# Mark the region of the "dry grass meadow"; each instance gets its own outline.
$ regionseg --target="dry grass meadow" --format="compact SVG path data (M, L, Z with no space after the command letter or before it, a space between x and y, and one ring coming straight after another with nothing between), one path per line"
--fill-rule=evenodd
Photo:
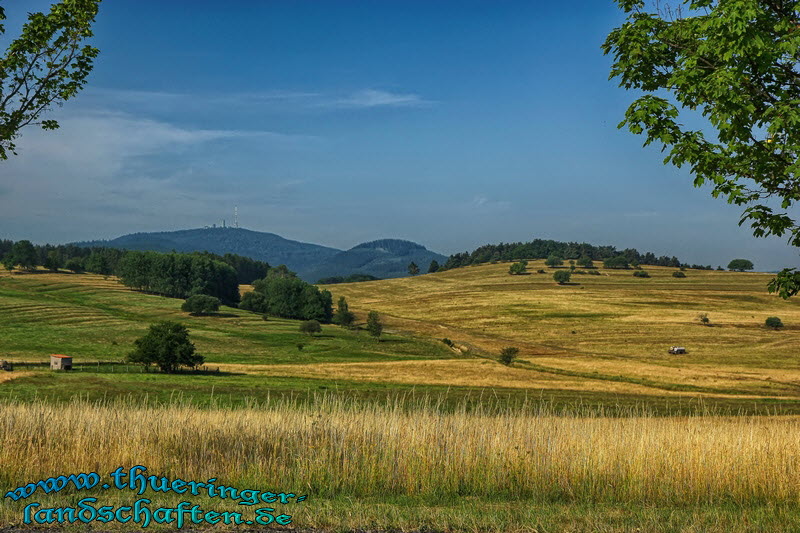
M542 261L529 262L529 275L509 276L507 263L480 265L416 277L327 286L335 298L346 296L351 308L358 311L377 310L391 329L440 338L447 337L474 356L495 357L503 346L518 346L521 360L516 366L529 372L532 387L538 387L540 379L551 379L553 386L602 391L626 389L639 392L644 388L654 394L703 395L743 395L767 398L800 396L800 299L785 301L765 290L771 274L686 270L686 278L673 278L674 267L643 267L652 277L635 278L630 270L600 270L601 275L573 275L572 284L559 286L552 280L553 269L545 267ZM768 316L779 316L787 326L778 332L763 326ZM674 344L687 347L688 355L669 355L666 350ZM711 325L702 325L697 318L700 313L707 313ZM431 374L422 366L416 377L424 381ZM487 369L482 378L491 381L498 369ZM455 370L453 380L462 381L469 375Z
M298 526L344 529L374 526L412 528L425 524L435 530L533 531L533 525L510 510L503 519L484 509L505 501L514 510L519 505L605 505L631 509L653 507L678 509L697 506L770 507L774 512L794 508L800 503L800 420L796 417L653 417L633 412L630 417L560 416L535 407L511 410L499 406L443 413L435 404L378 406L321 398L312 405L278 405L236 409L198 410L191 405L151 406L75 402L68 410L46 403L6 404L0 412L0 483L5 486L42 479L63 471L108 473L121 466L147 465L148 473L187 480L216 479L227 486L308 494L308 501L291 509ZM380 504L370 510L353 502L399 499L414 503L414 514L392 518L389 524ZM472 501L475 508L455 515L443 514L440 505L456 501ZM0 523L13 523L23 504L6 504L1 508ZM104 505L131 499L123 490L100 493ZM229 502L215 500L204 503L206 509L231 509Z

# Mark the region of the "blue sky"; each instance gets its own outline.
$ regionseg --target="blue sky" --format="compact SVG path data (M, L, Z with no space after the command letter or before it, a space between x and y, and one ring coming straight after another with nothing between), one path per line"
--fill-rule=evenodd
M607 244L679 256L684 262L723 265L736 256L750 258L764 271L800 265L797 252L779 239L757 239L737 225L740 209L711 198L707 189L694 189L688 172L664 166L658 148L641 148L642 139L615 127L634 96L607 79L611 60L601 54L600 43L623 18L613 2L592 0L563 3L500 1L238 1L225 3L205 1L104 0L96 25L94 44L102 51L83 94L52 112L63 127L55 133L26 129L18 144L20 155L0 164L0 238L55 242L108 238L131 232L182 229L229 221L238 205L242 227L345 249L376 238L406 238L447 254L491 243L547 238ZM48 9L48 1L10 2L6 44L28 11Z

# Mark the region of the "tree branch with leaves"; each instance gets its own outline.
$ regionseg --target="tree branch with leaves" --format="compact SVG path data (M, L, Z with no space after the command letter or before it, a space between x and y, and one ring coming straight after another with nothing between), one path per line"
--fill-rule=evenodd
M800 3L794 0L680 0L677 10L658 3L648 5L642 0L616 0L627 16L625 24L611 31L601 48L614 57L610 78L619 78L621 87L644 92L629 106L619 127L645 136L644 146L659 142L667 156L663 163L690 167L695 186L712 185L712 195L744 208L739 225L749 224L755 237L786 236L791 246L800 247L800 225L790 210L800 199L800 70ZM785 268L768 286L785 299L800 292L800 271ZM681 117L698 113L707 120L708 128L690 129L681 122Z
M59 105L73 97L82 89L99 53L99 49L83 43L93 35L91 28L99 9L100 0L62 0L51 7L49 13L31 13L18 38L10 43L4 55L0 57L0 160L7 160L10 153L16 155L15 140L24 126L37 125L46 130L58 129L59 125L56 120L39 118L54 105ZM4 35L5 27L1 22L6 19L4 7L0 6L0 35Z

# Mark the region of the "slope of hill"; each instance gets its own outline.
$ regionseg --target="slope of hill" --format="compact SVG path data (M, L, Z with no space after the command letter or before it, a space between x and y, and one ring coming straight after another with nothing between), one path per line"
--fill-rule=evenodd
M646 267L649 278L634 277L633 270L596 269L600 275L573 274L571 284L557 285L552 278L556 269L546 268L541 260L528 264L529 275L509 275L509 263L478 265L410 278L327 286L335 298L345 295L352 311L378 310L389 327L454 341L457 345L469 347L473 354L494 359L502 348L512 346L520 349L520 361L515 366L557 377L584 380L582 386L593 388L601 383L614 384L619 392L645 386L669 395L677 392L800 397L800 367L794 354L800 353L800 297L786 301L766 292L770 274L686 269L684 278L674 278L675 267ZM779 316L787 327L777 331L765 326L766 317ZM669 355L668 348L674 345L687 347L688 355ZM706 313L710 321L706 326L697 318Z
M304 271L304 277L315 281L327 277L356 273L367 274L381 278L393 278L408 276L408 266L412 261L419 266L421 272L426 272L432 260L443 264L447 257L427 249L423 246L409 241L394 239L383 239L357 245L349 250L337 254L318 266Z
M392 239L384 239L358 245L350 250L344 251L329 247L286 239L278 235L238 228L204 228L164 232L130 234L106 241L91 241L75 243L79 246L98 246L136 250L147 250L164 252L175 251L181 252L206 251L221 255L231 253L267 262L274 266L284 264L306 281L315 282L322 277L341 276L345 277L355 274L367 274L380 278L408 276L407 265L414 260L424 273L433 259L442 264L447 260L446 256L433 252L418 244L408 241Z

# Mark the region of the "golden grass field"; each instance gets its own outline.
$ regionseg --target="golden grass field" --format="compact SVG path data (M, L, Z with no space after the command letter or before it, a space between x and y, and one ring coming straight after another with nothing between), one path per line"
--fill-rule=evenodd
M311 405L283 404L242 409L197 409L189 405L153 406L75 402L67 409L47 403L5 404L0 412L0 485L40 480L63 471L108 473L121 466L147 465L150 474L190 480L216 479L227 486L309 494L308 503L291 508L299 526L358 528L380 523L385 527L419 528L420 523L439 530L534 530L517 512L515 505L575 504L680 507L709 505L772 506L773 511L800 503L800 420L796 417L651 417L643 414L617 418L556 416L544 409L514 409L488 406L472 411L443 412L435 406L369 405L323 398ZM339 497L352 502L372 499L412 498L415 514L390 519L380 507L340 505L337 510L321 503ZM455 500L478 502L476 509L442 517L438 503ZM8 502L0 508L0 523L12 523L23 505ZM510 510L502 523L492 523L496 515L480 507L502 501ZM122 490L99 493L103 505L128 501L131 495ZM204 501L204 509L232 508L225 501ZM155 494L162 505L171 498ZM716 527L701 531L726 531Z
M800 397L800 299L783 300L765 290L772 274L687 270L687 278L673 278L674 267L644 267L652 278L635 278L630 270L600 270L602 275L573 275L571 285L558 286L551 277L555 269L546 268L541 260L529 262L529 275L509 276L508 263L486 264L410 278L326 286L336 298L345 295L352 309L363 315L369 310L379 311L390 329L453 340L457 345L470 348L475 355L493 357L506 345L520 348L520 362L514 365L528 372L530 387L538 387L544 378L550 386L602 391L625 390L640 392L645 388L653 394L710 395L733 394L763 397ZM527 380L498 368L475 369L452 366L451 381L461 383L472 380L495 383L507 378L518 387ZM397 379L442 380L441 374L420 362L416 372L406 364ZM372 372L356 366L358 373L370 379L394 379L395 371L372 364ZM786 326L778 331L763 326L768 316L779 316ZM687 347L688 355L669 355L666 350L674 344ZM696 319L699 313L707 313L712 324L705 326ZM438 367L446 367L451 362L441 361ZM327 366L318 371L334 371ZM535 273L544 268L547 274Z

